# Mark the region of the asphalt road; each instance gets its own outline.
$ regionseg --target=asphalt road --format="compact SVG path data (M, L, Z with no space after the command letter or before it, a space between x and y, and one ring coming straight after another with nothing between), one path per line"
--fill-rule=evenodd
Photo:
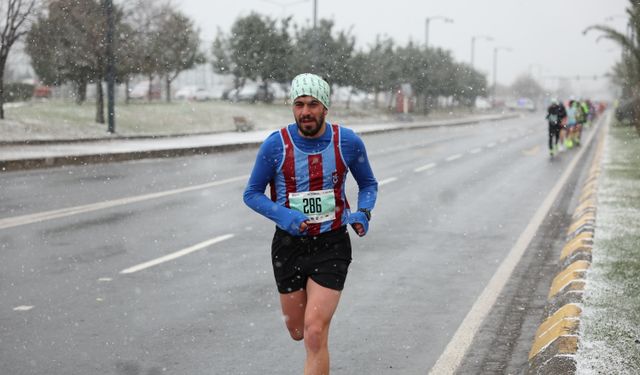
M268 253L274 225L245 207L241 194L257 150L244 150L211 155L2 173L0 181L0 374L300 374L304 357L303 345L290 339L283 324ZM364 239L353 235L354 258L330 336L333 374L426 374L432 368L494 274L576 153L565 153L550 163L546 148L546 124L539 116L456 127L401 131L364 136L374 171L381 186L369 233ZM501 318L488 319L476 335L462 368L479 373L516 368L526 361L527 323L539 319L521 301L534 296L499 298ZM539 249L524 256L518 270L550 268L548 250L560 236L573 186L579 175L577 171L563 194L564 203L554 205L557 214L537 234ZM515 293L523 279L547 287L546 274L516 271L505 291ZM495 367L486 349L507 335L504 364ZM522 315L519 324L503 325L512 309ZM354 180L349 179L350 201L356 203ZM511 349L519 339L521 350Z

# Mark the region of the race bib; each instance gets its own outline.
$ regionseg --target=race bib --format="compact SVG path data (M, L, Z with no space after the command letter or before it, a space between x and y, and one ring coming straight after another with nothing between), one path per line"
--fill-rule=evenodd
M335 218L335 198L334 191L330 189L314 191L289 193L289 207L305 214L309 219L309 223L320 223L336 219Z

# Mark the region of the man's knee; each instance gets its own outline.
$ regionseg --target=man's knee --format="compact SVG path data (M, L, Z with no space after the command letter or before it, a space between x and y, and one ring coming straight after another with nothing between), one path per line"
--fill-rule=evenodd
M287 329L290 334L291 338L296 341L300 341L304 338L304 334L303 330L304 326L304 322L302 318L294 318L285 315L284 318Z
M300 341L304 338L304 334L302 329L299 327L291 327L287 326L289 332L292 339L296 341Z
M308 349L313 352L317 352L321 350L326 345L328 333L328 325L320 323L312 322L308 324L305 324L304 333L305 344Z

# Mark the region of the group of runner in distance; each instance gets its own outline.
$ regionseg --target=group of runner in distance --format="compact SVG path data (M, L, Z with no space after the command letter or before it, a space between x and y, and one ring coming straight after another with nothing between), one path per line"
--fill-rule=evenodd
M598 115L603 112L605 108L603 103L596 104L589 100L569 100L566 104L559 100L554 98L548 108L546 118L548 122L548 144L550 157L552 158L560 152L570 149L576 146L580 146L583 127L589 127Z

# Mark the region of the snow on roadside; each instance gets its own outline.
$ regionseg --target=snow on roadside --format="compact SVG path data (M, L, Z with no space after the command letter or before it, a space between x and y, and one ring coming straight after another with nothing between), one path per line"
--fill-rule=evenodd
M580 348L577 355L577 373L582 375L603 374L640 374L640 368L640 267L640 157L640 139L632 128L611 127L607 138L603 167L599 182L596 227L594 237L592 268L588 271L581 328Z

